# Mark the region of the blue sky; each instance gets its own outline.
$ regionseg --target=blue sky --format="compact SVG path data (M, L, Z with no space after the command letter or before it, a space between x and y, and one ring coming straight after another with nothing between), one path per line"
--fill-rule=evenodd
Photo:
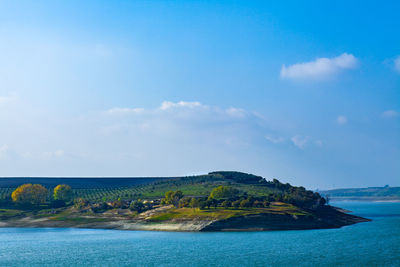
M400 185L400 20L398 16L399 4L394 1L366 1L361 5L355 1L337 1L326 3L319 1L281 1L274 3L258 1L0 1L0 176L156 176L197 174L215 170L239 170L313 188L320 188Z

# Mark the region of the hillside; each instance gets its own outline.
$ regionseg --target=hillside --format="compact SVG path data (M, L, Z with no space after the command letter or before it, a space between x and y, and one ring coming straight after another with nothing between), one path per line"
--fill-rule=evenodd
M180 177L138 178L47 178L43 177L39 178L0 178L0 201L9 198L13 190L18 186L25 183L41 184L50 190L59 184L67 184L71 186L74 192L74 198L82 197L90 201L113 201L118 199L127 200L135 199L139 198L152 199L162 198L167 191L171 191L181 190L185 196L208 196L212 189L220 185L232 186L241 192L245 192L250 195L257 196L274 196L281 200L293 193L307 195L318 198L318 196L313 196L312 191L307 190L303 187L295 187L288 184L284 184L275 179L272 181L267 181L262 177L246 173L221 171L222 172L214 172L204 175Z

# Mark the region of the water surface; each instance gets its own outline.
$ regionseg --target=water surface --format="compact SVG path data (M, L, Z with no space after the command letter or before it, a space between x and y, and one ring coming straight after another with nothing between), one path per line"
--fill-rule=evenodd
M372 222L356 224L339 229L237 233L181 233L77 229L66 229L0 228L0 266L157 266L400 266L400 203L367 203L341 202L334 205L354 211L354 214L373 219Z

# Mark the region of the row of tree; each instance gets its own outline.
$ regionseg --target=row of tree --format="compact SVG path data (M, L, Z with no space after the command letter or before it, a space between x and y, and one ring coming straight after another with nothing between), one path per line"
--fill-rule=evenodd
M38 206L47 203L49 198L49 193L48 189L43 186L39 184L23 184L14 190L11 195L12 201L17 204L23 205ZM63 184L61 185L57 185L53 190L53 203L60 205L67 202L71 201L73 196L71 186Z
M184 207L199 208L204 209L214 207L223 207L227 208L231 207L236 208L243 207L268 207L270 203L267 197L256 197L248 196L245 192L241 192L238 190L229 186L218 186L212 190L209 196L200 198L196 197L185 197L181 190L175 191L170 191L166 192L165 196L166 197L162 199L161 204L171 204L175 206L180 208Z
M256 207L260 208L269 206L271 202L275 201L288 203L305 208L314 209L326 204L326 200L317 193L307 190L303 187L294 187L281 184L276 180L275 182L277 186L286 187L285 194L279 193L256 197L250 196L245 192L241 192L235 188L228 186L219 186L213 189L208 197L199 198L193 197L184 197L182 191L170 191L166 192L165 197L161 202L161 204L172 204L176 207L208 208L213 207L231 207L235 208L242 207Z

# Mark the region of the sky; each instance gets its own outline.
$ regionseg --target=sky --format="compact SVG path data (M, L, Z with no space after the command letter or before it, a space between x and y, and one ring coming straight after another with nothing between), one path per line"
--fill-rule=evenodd
M98 176L177 176L201 174L219 170L233 170L251 173L314 189L378 186L400 186L400 19L398 12L400 5L397 1L335 1L213 1L0 1L0 176L71 176L75 177Z

